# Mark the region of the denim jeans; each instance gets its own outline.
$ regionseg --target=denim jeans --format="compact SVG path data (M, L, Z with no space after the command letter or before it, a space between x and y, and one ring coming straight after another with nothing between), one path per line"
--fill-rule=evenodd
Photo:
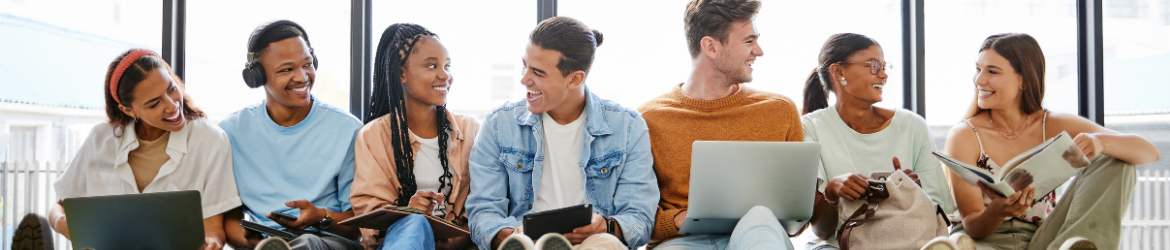
M404 249L425 249L423 250L435 249L435 242L432 229L429 224L426 218L421 215L413 214L405 217L396 222L386 230L386 235L379 249L393 250Z
M705 250L744 249L779 249L794 250L786 230L781 226L771 210L762 206L756 206L743 216L737 224L731 235L690 235L664 242L657 246L654 250Z

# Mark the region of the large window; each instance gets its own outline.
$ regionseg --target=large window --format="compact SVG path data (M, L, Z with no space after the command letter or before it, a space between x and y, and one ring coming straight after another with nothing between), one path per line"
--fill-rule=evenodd
M437 34L451 57L451 69L454 80L448 99L448 109L480 119L491 109L500 106L503 102L520 100L525 90L520 83L521 61L527 41L528 34L536 24L536 1L507 1L503 2L466 0L448 1L441 3L426 1L395 0L372 1L372 22L371 57L372 61L382 33L392 24L405 22L418 24Z
M319 62L312 94L320 100L344 110L349 108L350 40L350 6L347 2L298 0L282 1L278 4L262 2L215 0L187 2L186 83L188 92L197 105L205 110L213 121L217 121L238 110L261 102L265 97L263 88L251 89L246 86L241 76L241 71L246 61L248 39L257 26L273 21L285 19L296 22L305 29Z
M1160 41L1170 40L1170 28L1164 20L1170 1L1124 0L1108 0L1103 3L1105 8L1103 14L1104 41L1105 123L1106 127L1119 132L1141 135L1158 146L1163 157L1170 157L1170 100L1164 94L1170 91L1170 85L1156 73L1170 67L1170 45ZM1170 233L1170 224L1165 223L1170 217L1166 206L1170 191L1166 188L1170 183L1170 163L1164 160L1138 168L1138 180L1129 209L1123 221L1122 249L1160 249L1169 246L1166 235Z
M576 18L605 34L605 40L598 50L588 85L596 94L630 107L635 107L687 80L690 76L691 62L685 38L683 19L687 1L683 0L655 2L608 0L604 1L560 0L558 15ZM763 5L755 23L760 35L759 43L765 54L754 65L753 81L748 86L788 96L799 105L802 101L805 79L816 66L818 53L824 41L832 34L846 32L858 33L870 36L882 44L886 60L902 66L901 57L900 2L896 0L869 1L853 0L835 0L831 1L769 2ZM901 69L886 71L889 76L882 106L902 108L902 81ZM831 9L836 9L832 18L821 15ZM853 6L844 9L834 6Z
M103 84L108 66L120 54L131 48L144 48L159 51L162 37L162 5L160 1L139 0L45 1L0 0L0 106L0 212L0 248L9 249L15 227L25 213L47 214L48 207L56 198L50 184L64 168L78 144L67 142L66 133L79 134L75 128L82 127L81 136L85 136L93 125L105 120ZM70 248L70 244L58 235L58 249Z
M978 52L983 40L988 36L1001 33L1027 33L1037 40L1044 53L1046 65L1044 107L1052 111L1077 114L1077 40L1076 0L963 0L959 1L931 1L925 5L925 58L927 120L929 124L944 127L933 135L937 137L946 137L945 129L961 121L975 95L973 79Z
M0 100L29 103L48 106L63 106L99 109L104 107L103 92L100 92L108 65L121 53L131 48L144 48L158 50L161 43L161 4L157 1L121 1L106 0L63 3L57 1L0 1L0 50L0 84L4 90L0 92Z
M93 124L105 121L103 96L99 90L111 60L129 48L148 48L162 53L163 13L186 17L172 35L184 37L185 75L188 93L215 121L266 98L262 89L247 89L240 76L248 37L258 25L281 19L294 20L306 28L320 63L313 95L322 101L346 110L360 100L350 100L350 86L365 84L351 82L351 59L353 55L351 21L371 22L370 60L386 26L401 22L417 23L437 33L453 59L454 88L448 101L451 110L478 118L506 101L520 101L525 89L519 82L528 35L537 22L537 2L555 4L558 15L576 18L605 35L587 84L596 94L633 108L688 79L691 68L682 19L687 0L632 1L610 0L437 1L371 0L369 17L353 17L350 1L273 1L29 0L0 0L0 127L0 248L10 248L12 229L25 212L45 213L55 197L50 184L69 162ZM1156 144L1170 158L1170 99L1163 96L1170 86L1158 73L1170 66L1170 22L1170 0L925 0L923 37L925 41L925 98L926 116L939 150L949 128L961 121L974 96L973 67L981 41L990 35L1011 32L1028 33L1039 41L1047 62L1044 107L1056 112L1078 113L1078 59L1078 3L1100 1L1103 31L1104 100L1105 126L1119 132L1140 135ZM762 36L759 42L766 55L757 60L752 87L785 95L801 105L805 79L815 66L820 47L831 34L848 32L872 36L883 46L886 60L893 63L880 107L903 107L904 66L902 3L907 0L808 0L804 1L766 1L755 23ZM1123 223L1121 249L1152 249L1170 247L1170 202L1170 163L1163 161L1140 167L1132 202ZM186 3L181 14L162 9L164 2ZM808 233L792 240L799 247L813 237ZM59 250L71 247L62 237L57 237Z

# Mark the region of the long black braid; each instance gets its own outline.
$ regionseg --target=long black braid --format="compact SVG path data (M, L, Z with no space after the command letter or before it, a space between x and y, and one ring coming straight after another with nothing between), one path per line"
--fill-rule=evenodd
M417 190L414 172L414 153L409 142L409 137L402 78L404 64L412 53L415 43L425 37L437 38L437 35L416 24L398 23L390 26L382 33L376 52L373 85L370 102L363 120L367 124L385 115L392 115L391 128L391 143L398 179L402 187L399 191L398 199L394 203L398 206L407 206L410 199ZM450 137L451 126L444 106L436 106L436 123L438 132L439 158L444 172L440 179L439 192L444 193L449 208L455 199L449 195L453 192L453 177L447 157L448 141Z

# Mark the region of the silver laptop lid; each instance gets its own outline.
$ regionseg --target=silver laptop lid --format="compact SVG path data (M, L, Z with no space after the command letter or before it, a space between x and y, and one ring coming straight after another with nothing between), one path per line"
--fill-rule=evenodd
M692 148L690 188L685 228L687 223L708 219L734 222L747 213L750 208L759 205L769 208L787 230L794 231L792 227L802 225L811 217L815 197L817 173L820 163L820 147L819 143L793 142L704 141L703 141L695 141ZM720 229L718 225L705 224L706 230L686 230L694 233L730 231L730 228ZM715 223L720 225L728 223Z

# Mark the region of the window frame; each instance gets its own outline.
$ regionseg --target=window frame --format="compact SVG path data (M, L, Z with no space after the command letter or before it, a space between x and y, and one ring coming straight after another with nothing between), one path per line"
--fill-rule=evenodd
M1102 0L1076 0L1077 25L1078 107L1079 115L1104 126L1104 109ZM902 69L905 76L903 87L903 107L926 118L926 106L924 6L925 0L901 0L903 49L902 58L908 64ZM350 113L360 119L364 116L363 110L369 101L367 95L370 91L371 69L370 59L372 52L369 48L372 41L371 17L372 5L371 0L351 0L351 36ZM162 55L181 79L185 73L186 0L165 0L163 4L163 34ZM557 15L557 0L537 0L537 22Z

